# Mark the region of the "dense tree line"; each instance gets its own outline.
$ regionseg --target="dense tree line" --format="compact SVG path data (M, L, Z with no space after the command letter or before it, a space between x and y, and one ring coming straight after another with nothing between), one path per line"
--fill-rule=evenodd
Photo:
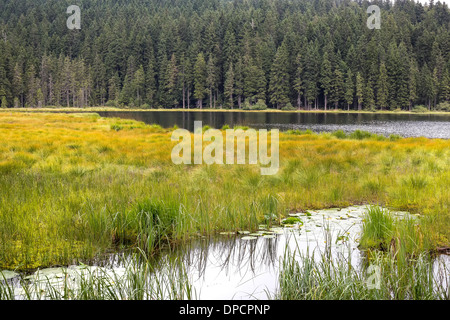
M419 103L433 110L450 100L450 11L445 4L431 2L425 6L410 0L390 1L309 0L102 0L11 0L0 2L0 106L5 107L36 107L48 105L78 107L99 105L174 108L236 108L321 109L340 108L346 110L410 109ZM81 30L68 30L66 8L73 3L81 7ZM371 3L381 7L381 29L370 29L365 25L369 15L366 10Z

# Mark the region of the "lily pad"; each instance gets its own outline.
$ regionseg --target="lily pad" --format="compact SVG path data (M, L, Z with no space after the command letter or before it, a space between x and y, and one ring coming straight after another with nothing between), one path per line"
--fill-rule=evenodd
M17 273L12 271L4 270L5 271L0 271L0 280L9 280L17 277L20 275Z
M291 217L299 217L303 214L301 213L289 213L288 215Z
M273 239L277 237L274 235L264 235L263 238L268 239Z
M276 234L283 234L284 232L283 228L277 227L269 229Z
M238 231L239 234L245 235L250 234L250 231Z
M45 269L39 270L37 271L33 274L24 278L24 279L31 280L44 280L54 278L64 278L65 276L65 269L63 268L47 268Z
M244 237L243 237L240 239L246 241L251 240L257 240L258 238L254 236L246 236Z
M221 232L220 235L234 235L237 233L233 232Z
M250 233L249 236L253 237L257 237L262 235L262 233Z

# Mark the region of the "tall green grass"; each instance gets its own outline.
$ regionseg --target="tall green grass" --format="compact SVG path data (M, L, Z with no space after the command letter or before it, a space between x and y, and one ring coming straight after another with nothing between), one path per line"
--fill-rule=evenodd
M190 300L196 298L196 292L192 287L185 269L181 262L176 260L164 261L164 265L156 271L154 263L146 259L145 255L135 254L123 261L124 265L121 269L96 268L86 269L80 268L73 271L66 269L62 269L62 280L55 281L53 277L40 276L30 279L21 278L17 281L0 281L0 300Z
M259 224L267 222L275 223L290 212L331 207L345 207L352 204L374 203L423 215L419 235L425 235L434 246L448 246L450 237L450 222L448 188L450 181L450 142L442 140L415 139L383 140L362 135L362 140L341 135L305 133L280 134L280 170L276 176L261 176L259 166L243 165L196 165L174 166L169 158L174 144L171 140L171 130L127 120L107 119L96 116L31 113L0 113L0 215L0 269L24 270L89 261L99 255L126 248L142 248L149 254L160 246L179 242L200 235L212 235L220 232L257 229ZM117 132L114 128L115 124L121 128Z
M404 263L400 263L388 253L376 251L365 264L360 267L355 267L352 263L351 256L331 257L324 252L317 256L287 248L281 266L278 292L270 298L285 300L448 300L450 296L450 285L448 281L450 274L450 269L443 263L439 266L441 274L436 273L433 267L433 261L430 255L422 253Z

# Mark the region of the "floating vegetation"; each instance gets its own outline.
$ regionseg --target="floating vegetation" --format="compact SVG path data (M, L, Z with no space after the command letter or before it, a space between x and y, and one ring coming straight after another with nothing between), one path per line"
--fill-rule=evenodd
M226 236L236 235L236 232L221 232L218 234Z
M283 219L281 223L284 225L303 225L303 221L299 218L297 217L289 217L285 219Z
M246 237L242 237L241 240L247 241L248 240L256 240L259 238L255 236L244 236Z

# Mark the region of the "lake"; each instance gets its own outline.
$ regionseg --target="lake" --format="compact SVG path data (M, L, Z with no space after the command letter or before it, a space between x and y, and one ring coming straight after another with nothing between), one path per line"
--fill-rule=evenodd
M193 131L195 121L202 121L203 125L207 125L214 128L221 128L225 125L234 126L247 126L259 129L265 128L270 129L274 128L283 131L294 129L304 130L309 129L315 132L329 132L339 130L350 133L356 130L362 130L386 136L396 134L405 137L420 137L450 139L450 114L406 114L356 113L309 113L287 112L244 112L198 111L103 111L97 113L104 117L116 117L141 121L150 124L158 124L166 128L176 126Z

